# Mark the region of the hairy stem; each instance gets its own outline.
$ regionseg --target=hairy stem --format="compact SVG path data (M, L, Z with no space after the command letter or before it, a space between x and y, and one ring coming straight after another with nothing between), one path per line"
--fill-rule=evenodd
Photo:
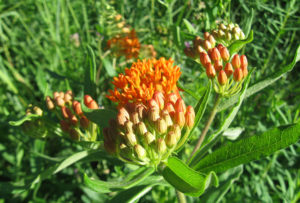
M208 131L211 124L214 119L217 112L217 108L220 102L222 97L219 95L217 95L215 101L214 105L209 117L201 134L191 154L190 155L188 160L190 160L198 149L200 148Z
M186 199L184 194L177 190L176 191L177 198L179 203L186 203Z

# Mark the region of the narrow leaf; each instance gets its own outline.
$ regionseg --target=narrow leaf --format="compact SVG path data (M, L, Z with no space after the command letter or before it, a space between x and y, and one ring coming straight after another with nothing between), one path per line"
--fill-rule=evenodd
M230 54L231 55L237 52L242 48L248 43L250 43L253 39L253 30L251 30L247 38L243 40L238 40L233 43L229 46L229 50Z
M177 86L185 92L194 98L194 99L199 100L199 98L195 93L188 89L184 88L182 84L178 82L177 81Z
M154 168L150 167L150 168L145 167L141 167L139 170L135 171L130 174L124 179L120 181L121 180L111 181L106 181L98 180L90 178L85 174L84 177L84 183L90 188L100 193L105 193L117 190L130 188L138 184L143 181L143 180L154 172Z
M252 95L268 86L272 84L279 79L286 73L292 71L295 65L300 59L300 46L298 46L298 47L292 62L289 64L285 66L280 68L276 73L268 77L265 78L268 78L264 80L255 84L248 88L246 93L245 98L246 98ZM221 111L229 107L237 102L239 97L241 93L234 96L229 99L222 102L218 107L218 111Z
M87 49L88 54L87 57L87 64L85 70L85 74L84 89L84 93L87 94L94 96L95 94L95 90L96 72L96 68L95 55L91 47L88 44Z
M183 21L185 25L189 32L190 33L194 34L195 32L196 34L196 31L193 26L187 19L183 19Z
M200 173L190 168L184 163L180 160L174 157L170 157L168 160L167 166L163 170L162 174L166 181L168 182L178 190L191 196L200 196L205 190L210 185L218 186L218 181L217 177L214 172L210 172L210 173L206 175L207 174Z
M228 191L234 182L238 180L243 172L243 167L241 164L240 166L230 169L219 176L219 187L217 188L209 188L201 198L201 202L210 203L216 203L221 202L221 201Z
M101 128L109 126L109 120L115 118L117 114L115 111L107 109L100 109L92 110L90 109L86 110L87 107L83 108L85 107L82 108L85 115L89 120L95 123Z
M292 125L278 127L268 131L260 135L252 136L232 143L228 143L202 159L197 164L194 168L202 172L207 172L211 171L222 172L228 169L236 166L242 164L247 163L253 160L257 160L270 155L278 150L283 149L287 147L292 144L296 143L300 138L300 122Z
M115 196L109 201L107 202L112 203L122 203L120 202L132 203L136 202L147 193L151 190L153 186L151 185L139 185L141 186L136 186L127 190L121 192Z
M117 76L117 74L113 66L110 61L104 58L100 59L102 60L104 67L110 77L114 77L116 74Z
M9 121L9 124L13 126L19 126L23 124L24 122L33 120L35 118L40 117L42 117L36 114L27 114L29 115L25 115L24 117L17 121Z
M248 85L250 81L251 75L254 70L253 68L249 73L247 77L244 82L243 88L242 88L238 103L233 107L226 118L222 123L219 129L213 134L205 141L206 144L201 147L195 154L190 161L189 164L192 168L195 163L198 163L201 158L202 158L209 148L217 142L219 135L229 127L231 123L234 119L241 105L245 95Z

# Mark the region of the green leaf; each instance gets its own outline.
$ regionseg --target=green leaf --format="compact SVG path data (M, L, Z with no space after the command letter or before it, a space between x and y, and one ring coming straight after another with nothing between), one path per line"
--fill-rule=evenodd
M194 168L202 172L207 172L211 171L222 172L228 169L236 166L242 164L247 163L253 160L257 160L270 155L278 150L283 149L296 142L300 139L300 121L299 123L278 127L268 131L262 134L249 137L232 143L228 143L220 148L216 150L212 153L206 156L201 160L200 160Z
M87 94L92 95L90 96L95 96L95 92L96 72L96 68L95 55L93 50L88 44L87 47L87 53L88 51L87 60L87 64L88 64L86 68L85 69L85 74L84 89L84 93Z
M82 110L83 110L85 116L91 121L97 124L100 128L107 127L109 126L109 120L115 118L116 118L117 112L113 111L114 110L104 109L97 109L95 110L89 109L83 105L81 106L83 106Z
M210 185L218 186L218 179L215 173L211 172L207 175L196 171L190 168L184 163L182 161L175 157L170 157L168 160L167 165L164 169L162 173L163 176L167 182L168 182L178 190L191 196L200 196L209 186Z
M250 17L248 17L245 25L243 29L245 35L248 36L251 29L251 26L253 21L254 15L254 10L255 9L251 8L251 12Z
M298 46L297 50L294 56L293 61L289 64L285 66L280 68L277 72L268 77L264 80L255 84L248 88L246 93L245 98L246 98L252 95L268 86L272 84L279 79L286 73L292 71L295 65L300 59L300 46ZM218 111L221 111L229 107L237 102L240 95L241 94L237 94L229 99L222 102L218 107Z
M46 90L47 88L47 84L46 75L43 69L44 68L38 67L37 70L36 76L35 78L38 86L42 93L45 95Z
M127 190L121 192L115 196L109 201L107 202L114 203L122 203L120 202L132 203L136 202L147 193L151 190L153 186L151 185L139 185L141 186L136 186Z
M243 172L243 167L241 164L240 166L230 169L225 172L221 175L219 177L219 187L217 188L210 188L206 191L204 195L201 196L201 202L210 203L217 203L221 201L230 188L234 182L238 180Z
M207 87L205 92L201 98L199 100L195 107L195 114L196 112L195 119L195 123L193 127L187 135L189 137L191 136L193 132L199 124L206 109L207 103L211 92L212 86L212 82L210 81ZM185 143L187 139L184 137L183 137L178 145L177 149L181 149L179 148Z
M113 66L110 61L104 58L100 59L102 60L104 67L110 77L114 77L116 74L117 76L117 74Z
M208 138L202 146L194 155L190 161L189 164L193 169L194 164L198 163L200 159L204 156L208 149L212 147L211 146L215 144L220 136L219 135L229 127L231 123L234 119L241 105L245 95L252 73L254 70L253 68L249 73L247 77L244 82L243 88L242 88L238 103L233 107L226 118L222 123L218 130L209 137Z
M130 188L140 183L147 177L153 173L155 171L154 168L145 167L141 167L141 168L133 172L127 176L124 180L108 181L103 181L89 178L85 173L84 177L84 181L85 185L99 193L106 193L117 190Z
M177 82L177 86L185 92L194 98L194 99L199 100L199 98L195 93L188 89L184 88L184 87L181 83Z
M196 34L196 31L193 26L187 19L183 19L183 21L185 25L189 32L190 33L194 34L195 32Z
M23 124L24 122L33 120L35 118L40 117L42 117L36 114L27 114L29 115L25 115L24 117L17 121L9 121L9 124L13 126L19 126Z
M238 40L231 44L228 49L229 49L230 55L231 55L238 52L240 49L248 43L252 42L253 38L253 30L251 30L247 38L243 40Z

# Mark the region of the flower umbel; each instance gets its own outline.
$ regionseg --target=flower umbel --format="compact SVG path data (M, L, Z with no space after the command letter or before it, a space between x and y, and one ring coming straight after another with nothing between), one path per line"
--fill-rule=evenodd
M166 60L165 58L161 58L158 60L154 59L144 60L133 63L130 69L126 68L125 70L125 74L119 74L119 76L114 78L113 85L115 86L114 90L109 90L110 95L106 95L111 101L118 102L121 106L131 102L139 102L145 104L151 99L156 91L161 91L163 94L165 96L170 93L174 92L178 97L179 95L178 90L176 84L181 74L179 66L173 65L173 59Z

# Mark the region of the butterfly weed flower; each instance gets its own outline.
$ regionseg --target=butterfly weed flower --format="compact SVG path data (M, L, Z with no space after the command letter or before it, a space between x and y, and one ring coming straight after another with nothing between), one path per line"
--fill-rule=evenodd
M190 130L194 126L195 113L192 106L186 106L178 91L176 84L181 74L179 66L173 65L173 59L159 58L161 59L154 59L144 60L133 63L130 69L125 69L125 74L121 74L117 77L115 77L113 83L115 87L114 90L110 90L107 96L110 100L118 103L118 113L116 118L111 120L108 128L103 129L104 141L104 146L107 151L124 161L141 165L149 165L157 167L160 162L164 162L175 149L176 149L186 140Z

